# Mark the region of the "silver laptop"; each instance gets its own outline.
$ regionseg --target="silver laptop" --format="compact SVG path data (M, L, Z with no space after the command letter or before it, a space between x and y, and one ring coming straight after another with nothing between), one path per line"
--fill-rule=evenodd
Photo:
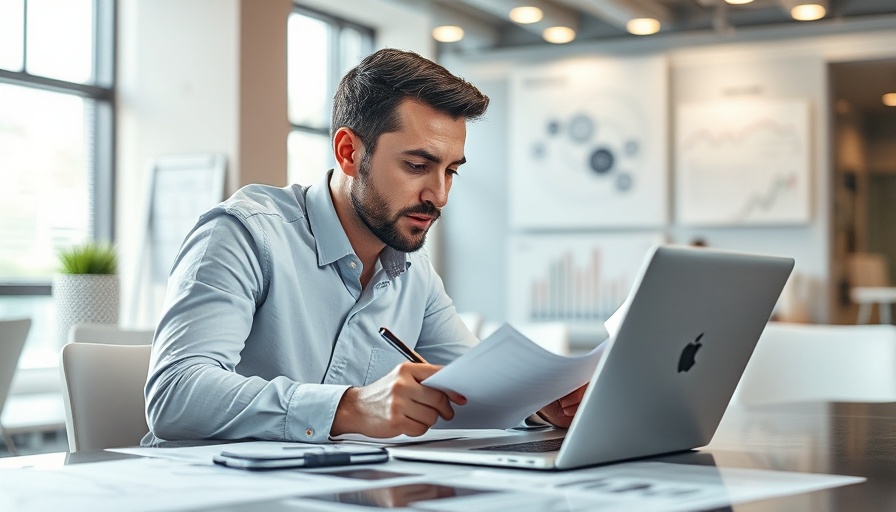
M649 252L630 296L616 336L592 378L570 429L514 434L498 438L454 440L389 449L394 458L543 469L567 469L692 449L709 443L793 267L794 259L689 247L661 246Z

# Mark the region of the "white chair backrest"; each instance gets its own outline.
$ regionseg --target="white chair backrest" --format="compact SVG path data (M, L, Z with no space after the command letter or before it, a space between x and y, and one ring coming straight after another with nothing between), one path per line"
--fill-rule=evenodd
M13 320L0 320L0 412L2 412L17 366L23 348L31 325L31 319L17 319Z
M63 386L63 398L66 414L66 428L70 452L137 445L148 430L145 415L144 385L146 381L150 355L150 345L118 345L83 343L72 343L64 346L61 352L60 368Z
M82 323L73 325L70 329L67 342L112 344L125 345L140 345L151 344L154 332L151 330L124 330L113 324Z
M770 323L764 330L731 402L744 404L785 403L810 401L881 402L896 401L896 325L881 325L841 326Z

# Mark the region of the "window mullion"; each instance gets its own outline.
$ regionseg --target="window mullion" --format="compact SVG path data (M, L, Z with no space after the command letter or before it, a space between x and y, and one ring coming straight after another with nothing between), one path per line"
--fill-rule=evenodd
M341 35L341 26L337 23L331 21L330 42L330 47L331 51L328 66L329 70L328 83L328 91L336 91L340 79L341 59L341 49L340 45ZM326 106L327 114L327 128L332 123L332 95L330 95Z
M28 0L23 0L23 28L22 55L22 67L21 71L24 72L27 70L28 46Z
M15 85L40 89L55 92L74 94L84 97L107 101L112 101L113 97L113 92L111 88L82 84L35 75L25 72L17 72L0 69L0 82Z

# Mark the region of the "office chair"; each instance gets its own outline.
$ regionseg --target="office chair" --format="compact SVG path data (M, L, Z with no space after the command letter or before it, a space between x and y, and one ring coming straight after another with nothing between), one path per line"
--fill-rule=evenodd
M831 325L788 324L771 322L767 325L748 364L732 399L733 403L750 404L785 403L817 401L867 402L885 402L896 401L896 326L888 325L835 326Z
M82 323L71 326L68 335L68 343L79 342L126 345L143 345L152 343L154 332L153 330L124 330L113 324Z
M24 346L31 324L31 319L17 319L13 320L0 320L0 417L6 401L22 350ZM7 447L12 455L17 455L17 450L11 436L0 423L0 432Z
M122 345L83 343L73 343L65 345L61 352L60 364L66 420L66 429L70 452L137 445L149 429L145 420L144 391L150 356L150 345Z

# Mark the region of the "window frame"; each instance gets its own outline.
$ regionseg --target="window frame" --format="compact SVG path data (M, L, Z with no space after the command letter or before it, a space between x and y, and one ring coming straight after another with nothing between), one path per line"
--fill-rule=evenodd
M297 14L316 19L330 25L331 29L328 43L332 50L328 63L327 90L335 92L343 73L341 65L342 53L342 46L341 35L344 30L349 29L359 32L365 36L365 51L368 55L375 50L376 36L375 30L357 23L306 7L294 4L290 15ZM328 118L327 126L316 126L300 123L296 123L289 119L290 127L290 133L296 131L327 137L331 137ZM330 97L327 111L332 112L332 97Z
M63 94L73 95L93 101L94 108L92 128L94 145L91 182L93 187L92 230L90 234L92 239L114 240L115 177L114 172L115 150L115 76L117 4L115 0L93 0L93 60L94 64L93 75L89 84L73 82L32 74L27 71L28 43L28 0L23 0L22 69L16 71L0 68L0 83ZM22 280L0 277L0 296L26 296L51 295L51 280Z

